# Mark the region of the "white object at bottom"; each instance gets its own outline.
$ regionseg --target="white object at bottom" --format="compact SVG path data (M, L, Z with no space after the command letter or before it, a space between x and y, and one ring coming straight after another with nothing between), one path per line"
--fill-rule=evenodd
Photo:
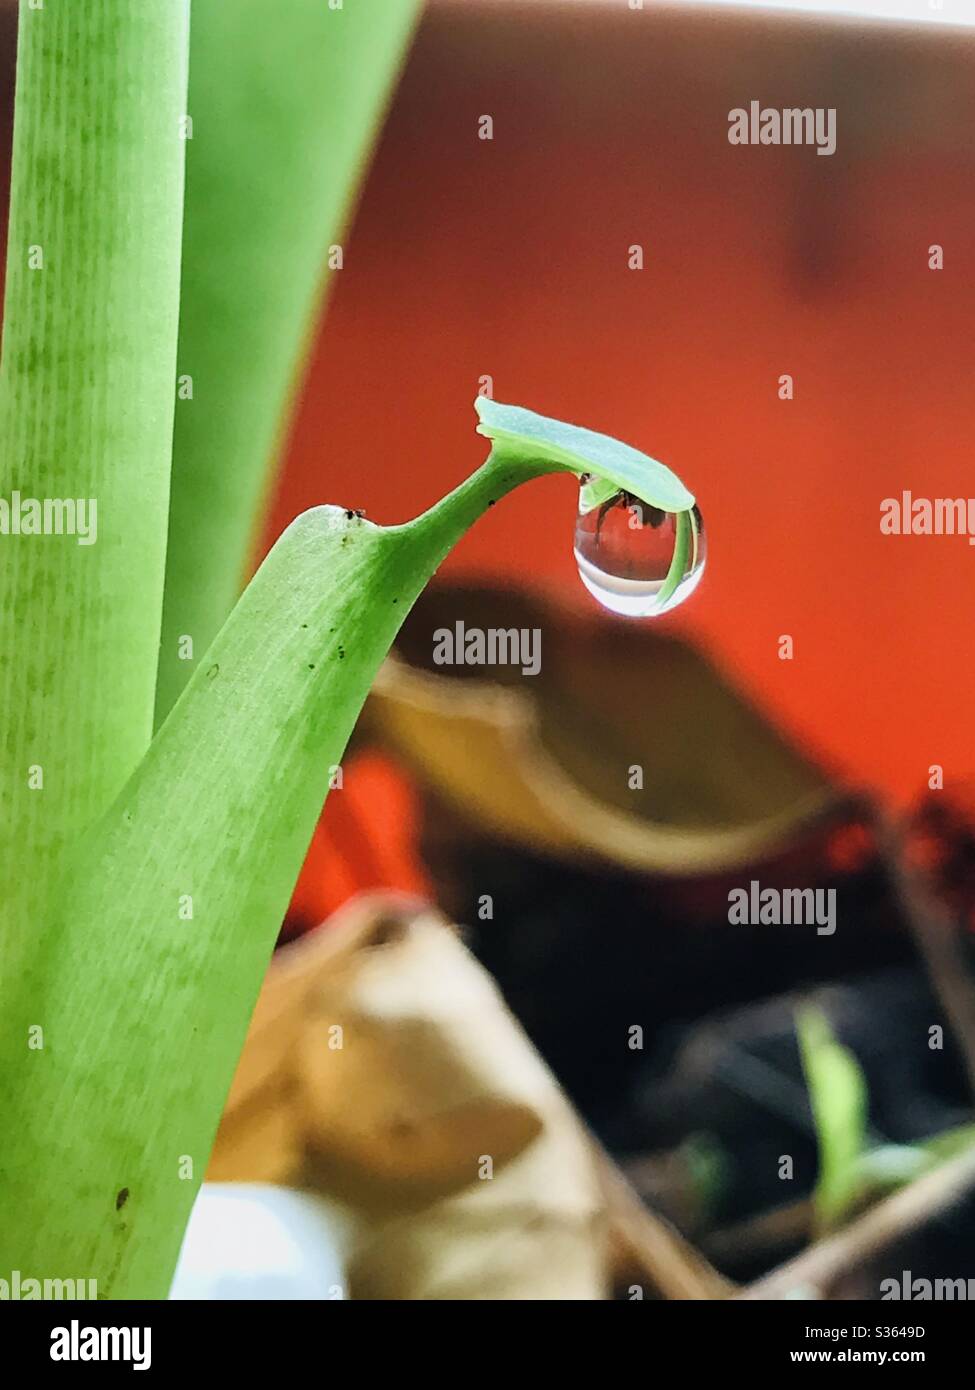
M203 1184L192 1212L170 1294L171 1300L332 1300L345 1298L343 1260L344 1231L339 1213L325 1201L312 1194L266 1184L227 1184Z

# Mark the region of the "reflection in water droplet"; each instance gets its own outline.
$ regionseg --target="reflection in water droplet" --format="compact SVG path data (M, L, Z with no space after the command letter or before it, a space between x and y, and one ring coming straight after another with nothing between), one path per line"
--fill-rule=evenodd
M654 617L678 607L696 589L704 569L706 550L703 523L699 509L694 506L692 514L664 512L625 492L617 492L606 500L591 506L592 493L584 481L580 491L580 506L574 537L574 553L582 583L605 608L619 615L634 617ZM686 556L676 586L664 597L669 572L681 531L686 529Z

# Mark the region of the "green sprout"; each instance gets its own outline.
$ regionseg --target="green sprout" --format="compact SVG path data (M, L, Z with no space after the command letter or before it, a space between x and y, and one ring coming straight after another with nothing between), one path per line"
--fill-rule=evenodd
M975 1144L975 1126L967 1123L913 1144L895 1144L879 1140L871 1134L868 1123L869 1099L867 1079L854 1053L837 1040L826 1015L814 1006L805 1006L797 1012L796 1028L801 1060L816 1132L819 1155L818 1177L812 1197L815 1232L823 1235L840 1226L863 1204L914 1180Z
M816 1131L819 1154L818 1178L812 1200L817 1231L824 1232L841 1223L861 1195L860 1163L866 1148L868 1099L867 1083L855 1055L836 1040L827 1017L818 1009L808 1006L798 1012L796 1026L802 1064Z

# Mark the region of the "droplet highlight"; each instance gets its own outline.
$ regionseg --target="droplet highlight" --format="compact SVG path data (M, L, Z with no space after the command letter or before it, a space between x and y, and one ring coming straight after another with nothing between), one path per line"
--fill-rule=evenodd
M705 569L706 545L702 517L696 505L691 512L672 513L653 507L628 492L619 491L600 501L598 492L583 478L574 538L574 554L583 585L604 608L618 615L630 617L653 617L674 610L694 592ZM672 563L679 566L671 576Z

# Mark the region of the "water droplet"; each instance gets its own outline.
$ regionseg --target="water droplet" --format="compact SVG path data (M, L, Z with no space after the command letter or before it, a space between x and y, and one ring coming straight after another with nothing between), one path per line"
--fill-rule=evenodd
M669 513L653 507L627 492L618 491L603 500L584 478L580 493L580 501L574 539L574 553L583 585L607 610L628 617L651 617L673 610L687 599L698 585L705 566L706 548L702 517L696 506L691 513ZM678 541L687 546L679 582L665 598L668 576Z

